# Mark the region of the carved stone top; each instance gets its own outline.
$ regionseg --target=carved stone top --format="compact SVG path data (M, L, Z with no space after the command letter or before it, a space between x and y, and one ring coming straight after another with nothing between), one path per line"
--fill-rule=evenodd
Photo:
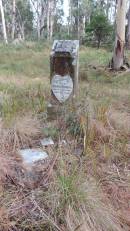
M52 55L57 55L59 54L65 56L63 55L68 55L72 57L76 57L78 54L79 45L79 41L77 40L55 40L53 44L52 51L51 55L54 56Z

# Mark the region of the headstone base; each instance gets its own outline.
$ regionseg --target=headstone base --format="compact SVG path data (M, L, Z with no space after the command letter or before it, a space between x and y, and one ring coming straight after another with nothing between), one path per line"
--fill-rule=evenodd
M57 120L58 117L63 115L65 108L65 106L63 106L55 104L51 105L53 104L49 104L47 107L47 119L50 120Z

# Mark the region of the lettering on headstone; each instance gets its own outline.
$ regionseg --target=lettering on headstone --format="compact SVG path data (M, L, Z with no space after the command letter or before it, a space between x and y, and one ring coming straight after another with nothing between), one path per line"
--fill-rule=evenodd
M62 103L66 101L70 96L72 94L73 88L73 83L72 78L68 75L63 76L57 75L55 75L52 79L51 84L51 88L53 93L59 102Z

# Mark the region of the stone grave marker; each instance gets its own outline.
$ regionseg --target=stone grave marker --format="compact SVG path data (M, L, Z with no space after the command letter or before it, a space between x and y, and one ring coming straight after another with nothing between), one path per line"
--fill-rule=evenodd
M48 156L48 154L40 149L32 149L28 148L30 149L23 149L19 150L19 154L22 158L24 164L31 165L32 165L38 161L46 159Z
M56 40L53 45L52 47L52 51L50 57L50 72L51 92L51 99L50 103L48 107L48 114L55 114L59 109L60 108L68 102L75 98L78 93L78 61L79 41L77 40Z

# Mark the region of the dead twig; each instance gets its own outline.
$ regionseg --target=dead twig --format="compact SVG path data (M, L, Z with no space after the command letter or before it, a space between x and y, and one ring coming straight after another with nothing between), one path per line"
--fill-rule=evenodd
M55 164L58 157L58 152L57 155L53 158L51 163L49 163L49 166L51 167L49 167L47 172L46 173L46 177L44 183L45 185L49 179L51 175Z

